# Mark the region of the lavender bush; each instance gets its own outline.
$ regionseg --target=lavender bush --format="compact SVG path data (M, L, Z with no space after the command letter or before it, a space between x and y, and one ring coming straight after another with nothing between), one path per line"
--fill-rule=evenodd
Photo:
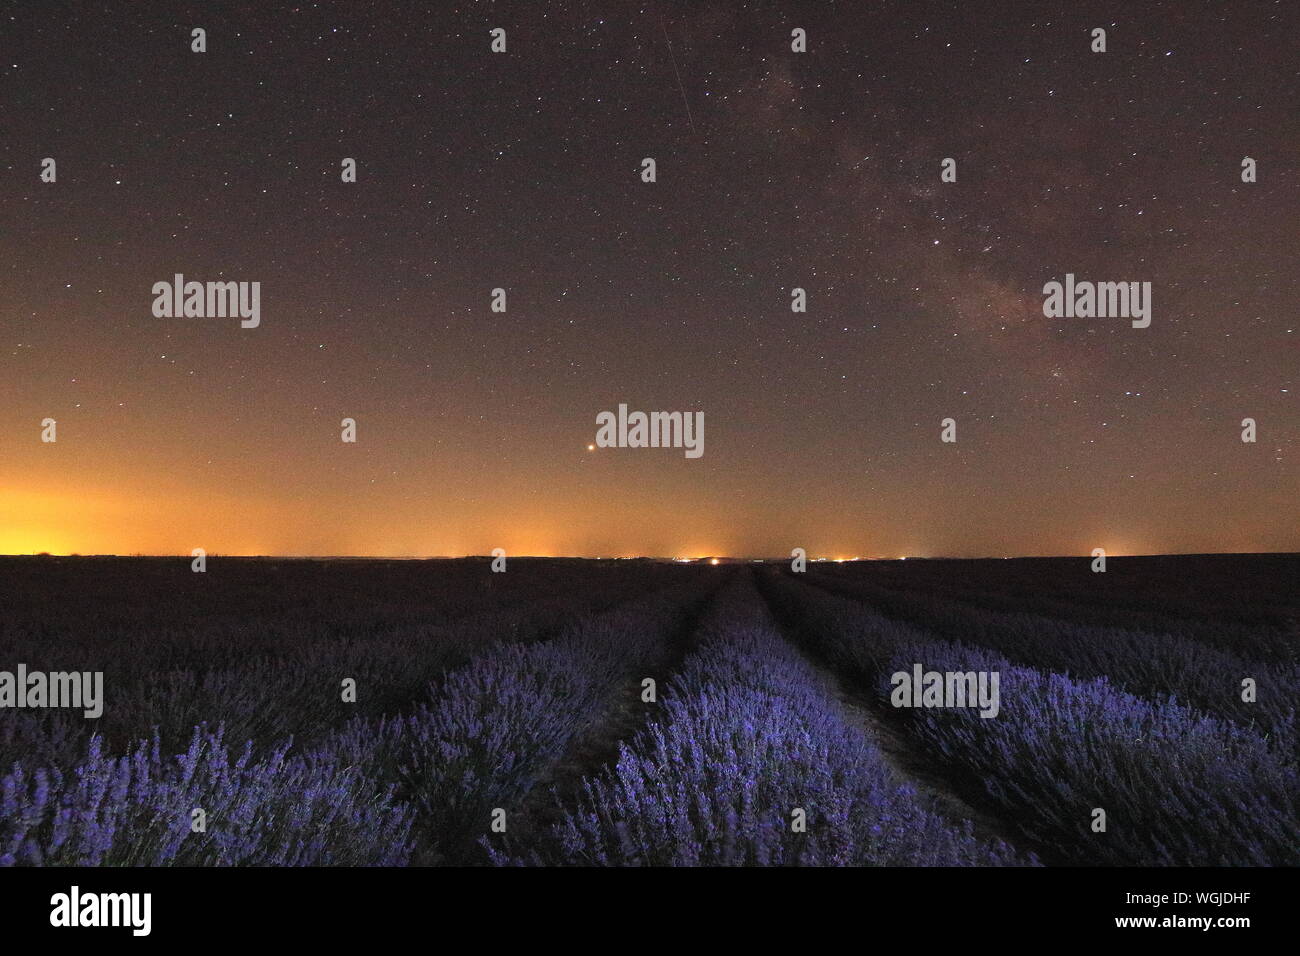
M174 758L163 758L157 738L139 743L129 755L115 758L102 754L99 737L91 738L86 756L70 770L12 768L0 781L0 865L396 865L409 859L412 813L386 793L374 794L358 772L319 752L290 757L288 741L262 759L253 759L251 743L236 753L225 743L222 732L198 728L187 751ZM206 811L206 832L191 832L191 813L196 807Z
M1300 774L1255 732L1183 707L1172 700L1148 701L1121 691L1104 678L1081 681L1060 674L1012 665L990 653L955 644L934 642L898 648L879 678L878 693L889 696L888 674L920 662L927 670L1000 672L1001 709L996 719L982 719L975 710L958 708L911 709L902 713L909 730L935 760L963 766L982 781L986 791L1033 839L1057 848L1065 862L1134 865L1300 865ZM1107 832L1091 832L1091 809L1099 807L1106 811Z

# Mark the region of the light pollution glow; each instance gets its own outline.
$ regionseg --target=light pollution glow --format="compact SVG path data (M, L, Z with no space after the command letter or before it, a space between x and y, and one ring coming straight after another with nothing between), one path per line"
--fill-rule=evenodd
M593 518L615 524L623 534L654 542L644 549L611 547L614 537L605 538L605 547L595 547L571 510L552 509L544 522L487 508L453 517L436 513L426 531L404 517L378 516L371 522L346 523L334 531L322 518L320 504L280 499L250 500L211 490L159 501L143 493L24 490L7 487L0 508L0 554L118 554L179 555L201 546L210 554L292 556L420 557L482 555L499 546L514 556L619 558L657 556L704 562L713 556L784 557L791 549L783 543L755 541L749 548L736 537L719 535L714 541L695 537L682 547L653 520L619 515L615 509ZM810 560L900 559L905 554L885 548L866 548L850 553L797 541L795 546L806 546ZM1110 556L1151 553L1129 540L1114 537L1080 542L1077 550L1054 552L1086 554L1094 547L1104 547ZM906 556L944 556L944 552L912 548ZM337 504L335 514L345 514L345 507Z

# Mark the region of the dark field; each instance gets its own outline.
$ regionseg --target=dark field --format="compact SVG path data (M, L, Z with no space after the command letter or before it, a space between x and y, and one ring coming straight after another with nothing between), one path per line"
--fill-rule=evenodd
M510 559L506 573L491 573L488 560L378 561L210 558L205 573L192 573L188 558L0 558L0 672L103 672L102 716L87 719L81 707L0 707L0 865L1300 865L1300 746L1294 714L1300 695L1300 555L1109 558L1106 573L1091 573L1088 558L819 563L796 575L787 563L679 564L665 562ZM896 706L894 674L996 674L997 705Z

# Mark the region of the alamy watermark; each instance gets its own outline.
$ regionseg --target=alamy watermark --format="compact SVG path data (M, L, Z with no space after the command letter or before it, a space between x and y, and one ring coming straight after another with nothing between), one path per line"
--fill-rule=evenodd
M1000 711L999 672L953 672L923 671L922 664L916 663L911 673L904 671L895 672L890 679L894 688L890 695L891 704L897 708L978 707L981 718L995 718Z
M12 707L17 708L82 708L84 718L98 719L103 713L103 672L54 672L28 671L26 665L19 663L15 672L0 671L0 708Z
M704 450L704 411L688 412L657 411L648 413L639 411L628 412L627 404L619 404L617 413L603 410L595 417L599 427L595 444L602 448L616 447L631 448L683 448L686 458L696 459L702 457Z
M148 936L151 931L151 892L116 893L84 893L74 884L67 893L55 893L50 900L51 908L50 925L59 928L98 927L117 927L130 928L134 937Z
M257 328L260 323L260 282L234 281L210 282L186 281L182 274L177 273L171 283L160 281L151 286L155 298L152 309L154 316L160 318L211 318L240 317L242 328Z
M1043 286L1044 301L1043 314L1049 318L1131 318L1133 328L1147 328L1151 321L1151 282L1108 282L1076 281L1073 273L1066 273L1065 282L1050 281Z

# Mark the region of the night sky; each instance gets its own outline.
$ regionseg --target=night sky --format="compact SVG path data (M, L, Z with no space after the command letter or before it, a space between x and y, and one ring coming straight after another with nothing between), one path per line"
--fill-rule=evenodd
M1300 360L1300 4L1171 2L529 3L31 3L10 5L0 31L0 552L442 555L470 554L676 555L961 556L1300 550L1297 377ZM705 454L690 460L678 449L595 448L597 414L618 408L705 412ZM155 318L151 286L179 272L189 279L261 282L261 326L245 330L237 318ZM1153 283L1150 328L1119 318L1045 318L1043 285L1065 278ZM357 183L341 182L342 158L358 160ZM207 53L191 53L192 28L207 30ZM807 289L807 313L791 312L792 288ZM342 418L357 420L356 444L340 441ZM1242 158L1256 159L1258 182L1242 183ZM957 182L940 182L943 158L957 160ZM806 29L808 52L791 52L792 29ZM40 181L43 158L57 160L57 182ZM42 419L57 420L57 442L41 442ZM507 312L488 308L495 287L507 290ZM642 158L656 159L657 182L641 181ZM957 442L939 441L945 417L957 421ZM507 53L490 51L494 27L506 30ZM1258 442L1240 440L1245 417L1257 420ZM1090 51L1094 27L1106 29L1106 53Z

